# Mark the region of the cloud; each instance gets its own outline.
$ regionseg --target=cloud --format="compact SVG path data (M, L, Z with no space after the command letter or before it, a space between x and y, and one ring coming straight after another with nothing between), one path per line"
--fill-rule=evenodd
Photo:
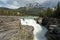
M16 0L15 2L14 0L13 5L19 6L19 4Z
M0 0L1 1L5 3L9 0Z
M34 3L35 2L42 3L48 0L14 0L16 1L24 3Z
M15 9L19 8L19 6L11 5L7 5L9 6L4 6L11 9Z
M18 2L13 0L0 0L0 7L6 7L11 9L15 9L20 7L20 5L18 5Z
M60 1L60 0L0 0L0 7L7 7L13 9L18 8L24 6L29 3L32 3L37 2L41 4L47 1L53 1L51 2L59 1Z

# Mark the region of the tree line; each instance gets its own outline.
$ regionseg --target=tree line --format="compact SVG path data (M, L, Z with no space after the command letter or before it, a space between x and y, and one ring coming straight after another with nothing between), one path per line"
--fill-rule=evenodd
M48 7L47 10L43 11L40 15L41 16L45 16L55 18L60 18L60 3L59 1L57 5L54 9L53 7L52 9Z

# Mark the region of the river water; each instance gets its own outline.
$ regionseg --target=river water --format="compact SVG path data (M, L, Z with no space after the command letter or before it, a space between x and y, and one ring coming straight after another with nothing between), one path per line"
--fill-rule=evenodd
M46 36L45 35L47 31L48 30L44 27L38 24L37 24L36 20L32 19L20 19L22 25L24 25L33 26L34 30L33 32L34 38L33 40L47 40Z

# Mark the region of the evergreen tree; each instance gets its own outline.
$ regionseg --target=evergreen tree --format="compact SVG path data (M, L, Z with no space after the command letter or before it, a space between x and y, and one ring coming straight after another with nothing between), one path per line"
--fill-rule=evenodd
M54 13L54 17L56 18L60 18L60 2L58 2L56 10Z
M48 17L52 17L53 11L53 10L48 7L46 13L44 14Z

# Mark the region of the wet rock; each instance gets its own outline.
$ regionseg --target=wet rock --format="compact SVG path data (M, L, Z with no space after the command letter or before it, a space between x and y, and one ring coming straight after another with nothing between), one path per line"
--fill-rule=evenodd
M48 40L60 40L60 28L57 28L53 30L51 31L53 32L49 31L48 31L46 35Z
M37 23L40 24L42 23L42 18L40 16L37 20Z
M60 19L53 18L49 18L49 20L47 24L48 25L47 28L48 28L48 32L46 34L47 40L60 40Z

